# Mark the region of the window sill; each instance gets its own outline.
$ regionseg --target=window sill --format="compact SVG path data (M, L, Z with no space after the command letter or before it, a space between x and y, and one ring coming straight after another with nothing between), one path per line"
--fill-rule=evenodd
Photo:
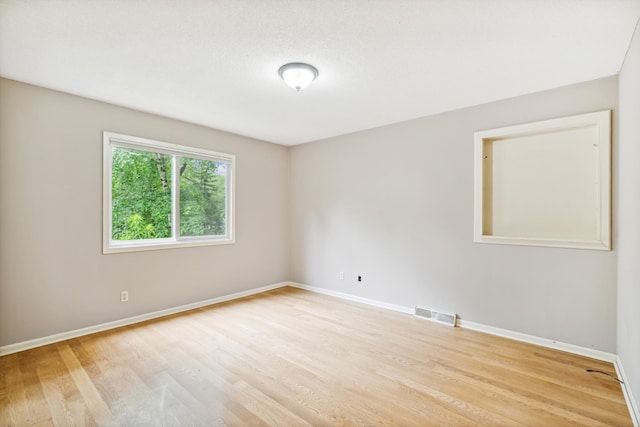
M222 238L220 239L203 239L183 240L177 241L168 239L160 242L150 242L142 241L133 243L129 242L125 244L112 244L106 243L103 247L103 254L110 254L132 252L148 251L168 249L174 249L188 247L211 246L231 244L235 244L235 239Z

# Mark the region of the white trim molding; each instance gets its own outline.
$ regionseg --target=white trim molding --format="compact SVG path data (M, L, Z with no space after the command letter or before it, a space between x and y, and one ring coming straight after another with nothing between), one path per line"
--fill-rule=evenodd
M616 362L617 356L615 354L548 339L473 322L460 319L458 319L456 325L460 327L490 334L545 347L563 351L596 359L612 363ZM314 292L333 296L344 299L408 314L413 314L415 308L396 305L340 292L293 282L288 282L288 285L294 287Z
M541 246L605 250L611 249L611 110L601 111L506 127L474 132L474 242L482 243ZM566 205L549 210L554 203L548 201L563 197L565 191L571 191L581 201L573 205L586 207L569 212ZM545 209L528 209L519 202L514 205L509 199L513 192L527 193L529 202L545 205ZM559 224L575 222L575 216L582 219L576 222L588 224L583 230L573 230L574 237L569 237L557 232ZM510 212L508 221L501 220L494 212L506 210ZM560 178L562 183L563 192L553 193L552 186ZM577 191L576 188L592 188L587 192ZM531 224L538 225L531 229Z
M617 355L615 354L598 350L567 343L508 330L473 322L459 319L457 324L461 327L490 334L553 349L587 357L611 363L616 361Z
M17 343L3 346L0 347L0 356L11 354L26 350L70 339L137 323L204 307L261 293L271 290L287 286L288 282L274 284L213 298L189 304L179 306L144 314L87 327L44 337Z
M640 427L640 409L638 405L637 400L635 400L625 372L623 368L622 362L618 355L614 364L618 378L622 381L621 385L624 397L627 404L634 427Z
M364 304L407 314L413 314L415 308L397 305L328 289L287 281L192 303L87 327L8 345L0 346L0 356L14 353L78 337L179 313L249 296L288 286ZM612 363L621 368L621 363L615 354L539 337L464 320L458 319L457 326L499 336L584 356Z
M347 300L361 303L390 310L408 314L413 314L414 310L413 308L396 305L383 302L336 291L318 287L310 286L294 282L287 282L287 285L293 287L317 293L328 295Z

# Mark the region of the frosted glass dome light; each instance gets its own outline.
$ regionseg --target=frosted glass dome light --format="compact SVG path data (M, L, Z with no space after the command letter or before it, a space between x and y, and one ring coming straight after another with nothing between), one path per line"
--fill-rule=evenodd
M278 73L287 85L299 91L309 86L318 75L318 70L311 65L304 63L289 63L279 67Z

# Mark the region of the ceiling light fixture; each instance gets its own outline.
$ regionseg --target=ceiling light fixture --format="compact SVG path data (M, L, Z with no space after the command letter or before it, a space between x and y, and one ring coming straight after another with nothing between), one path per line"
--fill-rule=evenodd
M289 63L279 67L278 73L287 85L299 91L309 86L312 82L319 74L317 69L311 65L304 63Z

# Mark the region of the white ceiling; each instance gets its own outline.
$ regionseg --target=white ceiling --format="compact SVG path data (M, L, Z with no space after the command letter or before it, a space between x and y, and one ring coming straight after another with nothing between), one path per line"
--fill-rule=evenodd
M164 0L0 0L0 76L286 145L302 143L469 106L617 74L620 69L640 13L640 0ZM282 83L276 71L283 63L305 61L319 68L319 78L300 94Z

